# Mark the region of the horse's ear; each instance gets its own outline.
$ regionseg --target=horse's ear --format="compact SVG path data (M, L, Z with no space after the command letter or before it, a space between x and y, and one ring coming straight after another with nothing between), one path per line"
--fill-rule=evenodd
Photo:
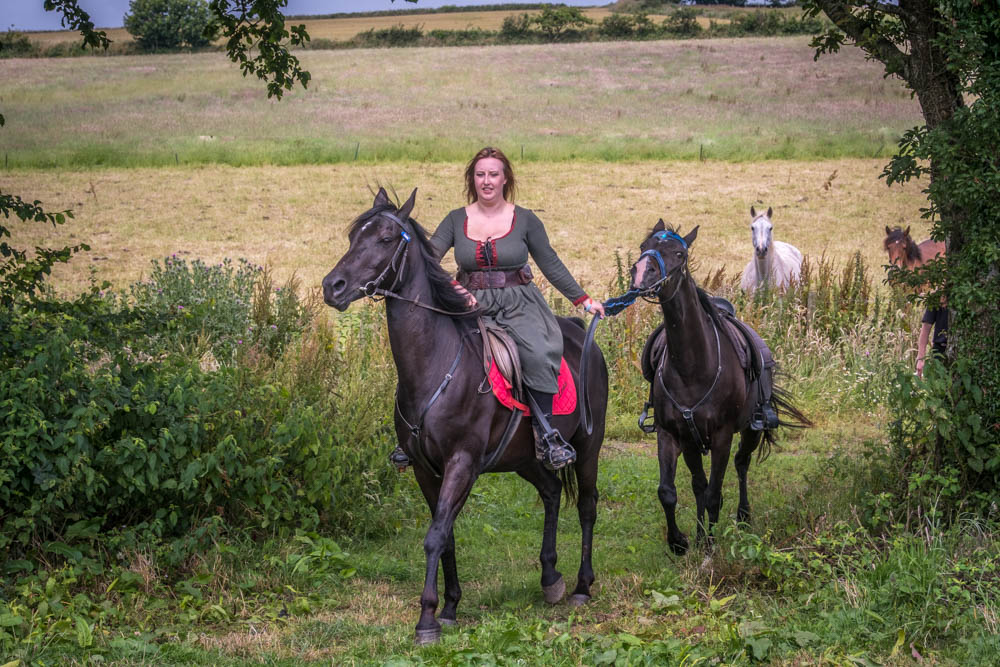
M886 224L885 229L886 234L888 237L891 233L890 227L887 225Z
M697 236L700 225L694 228L684 237L684 241L687 247L690 247L692 243L693 243Z
M403 220L408 220L414 208L417 191L416 187L408 199L398 211L397 215Z
M772 208L770 206L767 210L766 218L771 219L773 214Z
M380 186L373 203L373 208L379 208L390 204L389 198L385 188Z
M754 219L757 217L755 209L753 205L752 204L750 210L751 214L751 218L755 218Z
M908 225L903 235L908 237L910 234L910 226Z
M652 231L654 233L660 232L665 230L665 224L662 218L657 222Z

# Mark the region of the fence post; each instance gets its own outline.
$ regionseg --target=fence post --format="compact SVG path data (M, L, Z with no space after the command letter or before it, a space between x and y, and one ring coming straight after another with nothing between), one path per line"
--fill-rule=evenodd
M355 162L358 158L359 150L360 146L360 142L357 142L355 151L354 156L354 160Z

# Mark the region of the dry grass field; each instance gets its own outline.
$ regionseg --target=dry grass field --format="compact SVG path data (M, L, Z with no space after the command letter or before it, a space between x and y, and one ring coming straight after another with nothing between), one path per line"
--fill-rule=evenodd
M395 186L401 198L420 188L415 217L431 230L451 208L461 205L461 163L391 163L387 164L233 168L222 166L191 168L6 172L1 177L2 189L44 202L51 209L73 208L77 217L59 229L14 225L18 241L46 246L85 240L93 249L56 273L55 286L73 293L86 285L91 267L119 288L147 272L151 261L174 253L213 262L229 256L271 265L280 279L296 273L305 286L316 286L346 248L346 224L371 204L368 186L380 183ZM528 162L517 165L522 188L519 203L538 211L564 261L592 292L605 297L614 274L614 253L635 255L640 241L659 217L686 230L701 225L694 253L700 263L699 276L724 265L729 273L740 271L750 257L749 206L774 207L775 238L793 243L809 256L844 260L858 250L872 267L885 263L881 246L884 224L913 225L915 236L925 236L929 225L918 218L922 199L918 185L888 188L878 178L882 159L772 162L753 163L639 161L616 163L578 162Z

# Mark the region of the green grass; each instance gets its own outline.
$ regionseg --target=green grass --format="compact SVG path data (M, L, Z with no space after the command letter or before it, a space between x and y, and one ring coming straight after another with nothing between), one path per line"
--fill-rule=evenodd
M461 162L482 143L496 143L524 160L719 159L741 161L887 156L903 130L919 122L918 106L905 90L852 50L814 62L805 37L524 46L303 52L299 55L314 77L308 90L296 89L276 104L255 81L244 79L222 53L0 61L0 91L8 124L0 135L0 150L10 168L126 167L216 163L243 166L410 160Z
M446 629L440 645L418 648L411 641L423 571L422 541L428 513L411 478L387 511L386 523L397 526L386 538L342 542L357 573L352 576L304 570L294 575L276 564L296 548L287 541L243 542L206 556L194 569L206 573L203 599L180 603L182 586L159 582L151 595L135 594L125 608L145 611L111 623L86 652L58 640L34 658L67 664L97 653L113 664L436 664L674 664L683 664L683 655L731 664L770 663L909 664L912 650L938 664L989 664L997 647L998 556L996 542L961 524L949 530L929 524L926 538L900 535L885 542L861 529L851 517L850 495L839 460L787 451L751 468L753 526L741 529L724 522L711 555L697 549L678 559L664 545L662 513L655 495L656 463L651 454L609 443L602 464L594 559L598 578L593 602L582 609L542 603L538 580L541 508L532 488L512 475L489 475L479 481L455 527L464 594L457 629ZM571 583L579 556L579 531L574 511L563 511L559 526L560 568ZM693 530L693 509L684 468L679 474L681 527ZM727 479L725 516L734 509L735 475Z

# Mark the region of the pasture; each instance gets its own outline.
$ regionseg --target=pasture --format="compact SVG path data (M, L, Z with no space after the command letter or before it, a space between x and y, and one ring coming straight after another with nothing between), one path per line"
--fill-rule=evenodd
M3 164L9 169L168 166L226 163L235 166L314 164L357 162L380 165L392 161L463 162L472 146L488 142L502 146L519 161L691 159L742 161L887 156L897 136L920 121L917 104L897 81L883 79L877 68L851 49L815 62L806 37L709 40L301 52L301 61L314 76L308 90L296 89L276 103L255 81L246 79L219 53L61 59L17 59L0 61L0 93L7 122L0 139Z
M67 296L82 291L93 274L119 288L148 275L152 261L171 255L213 263L238 256L271 267L278 283L297 275L303 292L312 291L346 248L345 226L371 204L370 186L419 187L415 217L429 229L461 202L461 173L466 156L487 142L502 146L514 160L521 186L518 202L538 212L563 260L593 295L607 297L620 290L618 262L630 257L659 217L686 230L701 225L692 253L699 279L724 267L730 287L751 255L749 206L773 207L774 236L837 273L859 254L879 299L892 294L881 285L884 225L912 226L915 238L926 236L919 182L888 189L878 176L896 135L919 121L914 101L853 50L814 63L804 38L573 45L301 53L314 84L274 103L218 54L0 62L0 94L7 123L0 136L10 166L0 173L0 189L77 215L59 229L12 224L14 243L27 246L87 242L93 247L53 274L53 286ZM422 578L427 509L409 472L385 495L373 481L352 504L349 527L319 534L272 528L229 534L173 567L168 546L127 544L112 556L119 577L87 574L83 584L53 557L45 565L54 583L31 579L9 597L32 641L18 644L17 658L80 665L98 655L111 664L804 664L988 664L998 650L1000 567L995 533L975 521L945 527L938 517L887 504L873 489L889 426L883 402L897 372L910 367L916 314L901 307L882 317L848 313L828 331L776 298L741 302L774 345L789 387L817 428L782 434L770 459L750 464L751 526L734 524L736 474L729 470L715 549L674 557L666 548L653 441L634 426L645 390L634 357L658 314L644 303L603 326L601 344L611 361L614 418L602 453L594 559L597 581L594 603L580 609L543 604L538 584L541 508L531 487L509 475L485 476L474 488L455 530L464 595L458 623L435 647L415 648L411 642ZM322 396L345 413L376 415L357 429L375 431L390 412L394 374L379 307L356 304L344 315L326 311L269 378L276 394L295 391L290 367L342 355L350 378ZM559 526L560 567L569 574L579 558L579 527L565 503ZM677 475L680 527L693 535L695 507L683 465ZM492 62L484 73L468 64Z

